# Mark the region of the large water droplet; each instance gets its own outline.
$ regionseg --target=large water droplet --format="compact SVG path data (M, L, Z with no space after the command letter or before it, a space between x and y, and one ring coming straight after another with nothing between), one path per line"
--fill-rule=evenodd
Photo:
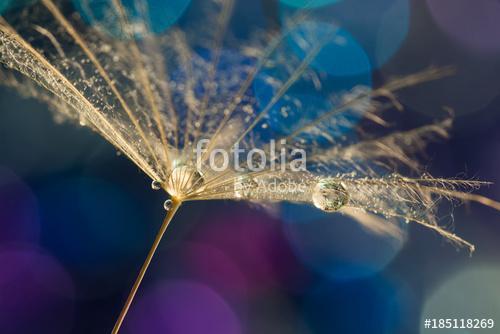
M185 165L179 165L174 168L170 175L168 179L167 185L167 191L170 195L175 196L181 197L187 193L194 191L204 185L204 179L201 173L195 168L191 166Z
M347 191L344 186L336 181L329 179L321 179L316 185L313 191L312 198L313 204L319 209L326 212L333 212L337 211L348 203L349 199L349 195Z

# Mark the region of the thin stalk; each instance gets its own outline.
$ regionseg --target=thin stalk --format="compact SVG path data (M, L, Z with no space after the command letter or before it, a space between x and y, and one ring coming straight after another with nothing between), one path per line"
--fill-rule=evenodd
M118 334L119 331L137 292L152 260L160 243L164 234L176 212L182 203L183 202L173 197L172 202L172 206L164 219L160 229L156 236L151 248L142 266L134 284L123 307L119 316L112 331L112 334Z

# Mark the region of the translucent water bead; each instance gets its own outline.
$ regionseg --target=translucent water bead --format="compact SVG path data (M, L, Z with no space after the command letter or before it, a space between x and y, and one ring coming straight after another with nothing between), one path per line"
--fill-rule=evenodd
M174 168L169 177L167 183L167 190L170 195L180 197L198 189L204 184L204 180L202 174L195 168L191 166L185 165L179 165Z
M164 208L166 211L170 211L173 205L173 201L171 199L167 199L164 203Z
M161 182L156 180L153 180L151 184L151 188L156 191L161 189L162 187Z
M312 195L312 200L314 205L319 209L326 212L334 212L339 210L349 202L349 195L347 191L344 186L336 181L328 179L321 179L316 185L313 190Z

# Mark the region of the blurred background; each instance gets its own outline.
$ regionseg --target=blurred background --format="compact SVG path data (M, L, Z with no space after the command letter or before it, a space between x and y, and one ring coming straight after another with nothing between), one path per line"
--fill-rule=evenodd
M277 217L243 203L225 202L187 203L169 228L123 327L123 333L216 334L323 334L462 333L477 333L472 330L423 330L423 318L491 318L498 322L495 330L481 329L481 333L500 333L500 219L497 212L475 204L456 207L451 215L456 233L477 246L471 258L467 250L458 250L434 233L415 225L408 226L406 240L396 242L371 234L341 215L323 215L306 207L285 204ZM12 91L0 87L0 333L109 333L163 218L165 194L152 191L148 178L100 137L86 129L68 124L56 124L45 106L33 100L25 100ZM428 169L433 176L470 177L494 182L477 193L499 200L500 192L500 3L492 0L317 0L310 16L319 24L338 24L345 42L343 48L327 48L313 64L336 79L376 86L394 76L409 74L434 66L455 66L456 75L405 90L398 95L406 110L399 121L408 128L443 117L443 105L455 110L456 120L450 141L430 144L426 158ZM230 29L244 33L252 26L279 28L286 14L309 4L307 0L238 0ZM195 11L200 0L149 1L166 20L158 23L159 32ZM0 0L0 12L18 10L23 1ZM79 0L71 2L78 11Z

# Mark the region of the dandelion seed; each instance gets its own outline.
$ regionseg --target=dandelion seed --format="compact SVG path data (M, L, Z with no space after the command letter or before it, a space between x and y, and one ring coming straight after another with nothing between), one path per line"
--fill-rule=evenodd
M337 29L315 36L295 35L297 31L308 31L307 10L298 14L279 31L257 32L249 39L225 38L234 0L206 0L203 14L194 25L181 28L175 26L161 34L153 33L147 20L132 19L120 0L110 0L112 31L124 33L120 38L112 38L109 25L89 27L61 1L41 0L18 13L7 14L0 20L0 82L27 96L46 102L53 111L57 121L68 120L95 130L138 166L152 181L153 190L165 189L169 196L164 205L167 214L112 333L118 332L160 241L174 215L183 202L202 200L243 200L264 206L285 201L314 206L323 211L349 215L372 232L397 237L402 233L391 221L398 220L417 223L435 231L457 245L474 249L473 245L441 227L435 213L440 200L474 201L500 210L500 203L469 193L485 183L477 181L433 178L425 173L414 157L430 140L445 138L452 122L450 117L423 127L407 131L394 131L383 136L367 131L365 125L389 128L382 113L390 108L403 109L395 97L398 90L450 74L450 69L430 69L402 78L396 78L377 89L356 85L342 92L324 90L328 74L317 72L312 64L326 43L338 40ZM264 91L273 91L272 97L259 100L257 83L266 85ZM299 41L293 48L305 47L301 52L290 52L290 41ZM314 104L314 112L306 113L312 101L322 98L323 103ZM307 157L303 170L296 157ZM353 128L359 135L355 141L349 133ZM398 170L405 170L414 177L403 176Z

